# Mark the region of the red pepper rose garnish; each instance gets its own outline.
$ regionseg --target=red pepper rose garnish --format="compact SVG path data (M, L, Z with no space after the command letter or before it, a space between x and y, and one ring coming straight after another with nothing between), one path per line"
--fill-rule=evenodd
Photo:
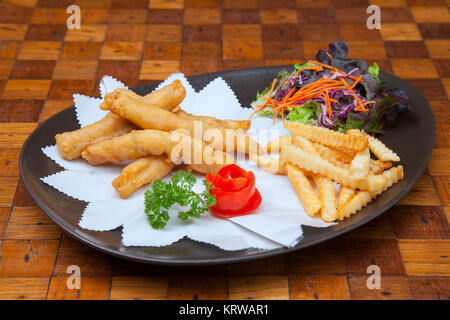
M229 218L244 215L256 210L259 206L262 200L261 196L255 186L255 178L253 172L245 170L234 164L223 167L216 175L209 173L206 175L206 179L215 187L209 190L209 193L215 195L217 203L210 208L211 212L217 216L224 218Z

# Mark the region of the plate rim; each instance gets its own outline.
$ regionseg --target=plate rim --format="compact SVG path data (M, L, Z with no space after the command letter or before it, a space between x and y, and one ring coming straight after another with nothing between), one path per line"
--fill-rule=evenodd
M351 225L345 227L332 233L326 234L319 238L302 244L300 247L283 247L271 250L266 250L253 253L245 256L217 258L206 258L201 260L191 257L187 259L171 260L151 257L149 258L143 258L129 253L125 254L113 249L106 248L77 233L66 225L64 220L57 220L58 214L48 206L37 194L31 186L27 176L24 173L23 161L25 156L24 151L36 133L37 129L61 114L74 108L74 105L64 109L39 124L27 138L22 146L19 159L19 166L20 176L27 191L36 203L37 206L59 227L79 241L95 249L107 254L127 260L148 264L182 266L193 266L227 264L266 258L304 249L340 236L345 233L360 227L378 217L398 203L414 186L427 167L435 144L436 126L434 114L425 96L414 86L409 82L390 73L381 71L381 73L400 80L408 84L416 90L423 98L431 112L432 124L432 134L431 139L432 143L427 146L425 153L428 154L427 160L415 171L414 175L411 179L412 183L400 191L393 199L389 205L385 206L367 217ZM292 65L280 65L278 66L262 67L233 70L202 74L186 77L188 79L207 75L213 77L220 77L225 73L230 74L241 71L255 71L265 69L273 69L292 68ZM153 81L129 88L132 90L153 83L160 83L165 80ZM175 243L187 237L185 237L173 242ZM246 250L246 249L236 250L236 252ZM145 248L147 246L133 246Z

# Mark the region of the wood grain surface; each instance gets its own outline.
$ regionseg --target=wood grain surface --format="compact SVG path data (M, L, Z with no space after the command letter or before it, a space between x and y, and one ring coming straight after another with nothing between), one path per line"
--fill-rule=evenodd
M407 299L450 299L450 293L450 31L449 0L322 0L318 1L304 0L122 0L1 0L0 6L0 299ZM66 235L41 212L27 193L19 176L18 159L23 142L39 123L72 104L72 93L98 95L98 81L105 73L118 78L130 86L160 80L177 71L190 75L226 70L300 62L313 57L317 50L336 40L347 41L351 50L348 56L378 62L382 69L408 80L427 97L436 117L437 135L435 147L427 169L412 191L396 206L374 221L338 238L307 249L282 256L237 264L192 268L180 268L145 265L126 261L97 252ZM381 6L381 30L366 29L366 9L370 3ZM75 3L81 7L81 30L68 30L66 7ZM377 264L381 270L381 289L367 289L367 266ZM68 289L66 268L77 264L81 269L81 289Z

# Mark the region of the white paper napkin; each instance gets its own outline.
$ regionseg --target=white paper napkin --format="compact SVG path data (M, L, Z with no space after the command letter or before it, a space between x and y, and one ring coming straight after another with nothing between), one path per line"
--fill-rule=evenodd
M256 185L263 198L261 206L252 214L227 220L218 218L206 213L199 219L181 221L176 216L178 209L173 207L170 211L171 219L163 230L155 230L149 225L144 210L144 193L148 186L138 190L125 200L120 198L111 185L111 181L120 174L122 167L117 165L91 166L82 160L68 161L60 157L55 145L42 148L43 153L66 170L40 179L44 182L69 196L88 202L79 223L81 227L92 230L105 231L123 226L122 242L126 246L161 246L168 245L185 237L197 241L215 245L225 250L239 250L249 248L272 249L283 246L292 247L301 239L302 233L301 225L320 227L326 227L333 224L323 222L320 218L309 217L305 212L287 177L269 174L242 157L238 159L238 165L254 172ZM180 80L186 88L186 97L181 105L182 109L193 114L212 116L222 119L247 119L253 110L241 106L233 91L222 78L216 78L197 93L181 73L171 75L156 88L158 89L176 79ZM101 119L107 113L98 107L102 100L75 94L74 99L77 119L81 126L85 126ZM252 124L248 134L263 145L277 136L289 134L280 121L272 127L272 119L257 116L252 119ZM120 87L127 88L124 84L108 75L100 81L100 90L102 97L108 92ZM203 188L201 181L205 176L198 175L197 189Z

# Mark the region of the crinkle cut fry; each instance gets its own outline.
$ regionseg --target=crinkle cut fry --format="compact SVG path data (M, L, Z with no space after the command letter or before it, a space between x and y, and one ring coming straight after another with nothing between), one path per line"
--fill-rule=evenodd
M364 191L358 191L356 195L343 206L338 208L338 218L341 220L349 217L354 214L360 210L368 204L380 194L385 191L404 177L403 168L401 165L383 172L381 175L385 177L385 182L381 188L377 190L372 192Z
M343 214L342 213L342 209L346 203L352 199L356 193L356 190L343 186L341 186L339 191L338 202L337 219L342 221L343 217L339 215Z
M276 138L269 142L266 146L266 151L267 153L272 152L277 152L281 151L282 146L286 144L292 144L292 137L287 135L283 136L280 136Z
M349 149L355 151L360 151L364 149L368 146L368 141L366 137L359 137L345 134L335 131L324 128L308 125L302 123L291 121L285 121L285 127L294 135L301 136L309 140L317 143L335 148L344 148Z
M81 157L82 151L91 144L97 143L129 132L136 129L136 126L127 120L118 116L113 113L109 112L104 118L92 124L70 132L66 132L55 135L55 138L59 153L64 158L68 160L73 160Z
M379 140L378 139L367 134L366 133L365 138L366 136L369 142L369 147L372 152L379 160L386 161L393 161L397 162L400 161L400 157L393 151L390 149Z
M294 164L306 170L319 174L324 175L342 185L355 189L373 191L378 189L385 182L385 178L381 175L373 175L369 174L366 179L356 179L350 176L349 170L336 166L316 155L310 153L291 145L284 145L281 154L281 159Z
M314 173L311 175L315 183L319 193L319 197L322 202L322 207L320 211L321 218L325 221L330 222L336 220L337 215L336 200L336 196L334 187L331 180L327 177L316 173ZM314 143L301 136L294 137L295 143L298 147L309 153L318 157L320 156L316 148Z
M201 132L213 134L221 138L219 139L213 139L212 145L215 149L225 151L236 151L244 153L256 152L262 154L266 151L260 145L241 130L226 129L222 127L217 127L208 122L182 118L175 113L146 104L127 95L122 95L106 95L103 107L129 120L144 129L154 129L164 131L169 131L181 129L187 130L192 137L197 135L196 129ZM228 143L230 139L237 139L237 143Z
M356 153L350 164L350 174L354 177L360 179L364 179L368 175L370 167L370 154L369 147L366 148ZM347 132L348 134L360 137L362 136L361 132L356 129L354 130L348 130Z
M252 153L251 155L250 153L250 158L257 166L261 168L265 171L273 174L286 175L287 173L286 165L285 161L270 156L264 155L259 155Z
M310 216L314 216L322 207L322 202L317 195L303 171L294 165L290 164L286 165L287 170L287 174L290 181L307 214Z
M133 192L142 186L158 179L160 179L167 175L174 168L174 164L167 160L167 157L163 156L150 156L141 158L134 161L123 169L120 175L112 181L112 185L120 196L124 199L128 198Z

